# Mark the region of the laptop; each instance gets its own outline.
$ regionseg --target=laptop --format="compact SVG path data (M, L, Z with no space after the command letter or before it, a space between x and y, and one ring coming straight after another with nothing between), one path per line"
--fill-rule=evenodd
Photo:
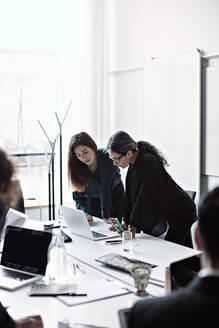
M47 253L52 237L52 232L41 231L8 225L6 230L0 266L0 288L6 289L11 291L43 278L45 274L47 265Z
M170 291L184 287L192 281L197 275L201 268L201 262L200 260L201 256L200 254L196 254L184 259L176 261L171 263L169 269L169 285Z
M130 315L130 308L123 308L125 309L120 309L118 312L119 319L120 325L121 328L128 328L128 324Z
M6 229L8 225L18 226L23 227L28 218L28 215L25 214L14 209L10 208L9 209L5 217L5 221L1 232L1 239L4 239Z
M62 211L65 222L66 223L68 228L71 232L72 233L83 237L88 239L95 240L95 241L100 240L112 238L119 237L118 233L101 228L99 229L98 227L98 232L92 229L87 220L86 216L83 211L70 208L62 206ZM99 219L97 219L101 221L103 220Z

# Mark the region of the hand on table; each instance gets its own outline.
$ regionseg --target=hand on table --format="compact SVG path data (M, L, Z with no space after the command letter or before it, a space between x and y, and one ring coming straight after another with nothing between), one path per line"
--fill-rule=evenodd
M135 236L136 233L137 229L137 228L133 226L132 227L131 225L130 230L132 233L132 237L134 240Z
M120 224L122 228L122 231L127 230L128 229L128 225L125 224L127 223L123 223L121 224ZM122 232L121 232L119 233L113 226L108 229L111 231L117 231L118 232L120 236L122 236ZM118 224L117 223L115 218L115 222L112 223Z
M90 226L93 221L93 216L90 215L86 215L86 219L87 218L89 225L90 223Z
M129 230L132 232L132 236L133 240L135 237L135 233L136 235L137 228L133 226L131 226ZM128 225L126 223L122 223L121 225L123 230L124 232L124 230L128 230ZM111 227L110 230L115 231L114 227ZM122 237L122 233L120 233L121 238Z
M104 220L108 225L110 222L110 221L114 223L115 225L116 223L116 219L111 217L107 218L104 218Z
M32 315L34 316L29 316L21 319L15 320L15 327L18 328L43 328L43 324L42 319L40 315Z

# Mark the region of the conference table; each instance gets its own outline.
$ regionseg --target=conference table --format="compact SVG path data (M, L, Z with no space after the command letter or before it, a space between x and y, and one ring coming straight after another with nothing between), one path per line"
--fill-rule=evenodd
M99 327L120 328L118 313L119 309L130 307L141 298L134 295L135 290L133 277L129 274L104 265L96 261L97 258L110 253L114 253L140 260L157 266L152 270L149 284L147 288L150 297L165 296L164 282L165 278L165 268L173 262L199 253L199 251L176 244L145 234L136 234L131 251L125 252L121 244L115 245L107 245L104 240L95 241L70 233L68 229L64 228L67 233L71 235L72 242L64 244L68 255L68 266L67 270L68 282L77 284L85 288L90 285L96 286L97 291L102 290L104 282L108 284L112 283L129 292L119 296L104 298L87 302L69 306L61 298L40 296L35 297L27 295L30 289L29 285L12 292L0 289L0 300L4 306L8 306L8 311L13 318L19 318L34 314L41 314L45 328L49 328L58 327L58 321L68 322L72 324L77 323ZM26 228L37 229L43 229L43 222L32 220L28 220L26 224ZM93 227L96 231L110 228L104 221L96 219L93 224ZM78 270L73 272L71 264L77 260L83 270ZM69 296L75 299L78 296ZM118 239L122 238L118 235Z

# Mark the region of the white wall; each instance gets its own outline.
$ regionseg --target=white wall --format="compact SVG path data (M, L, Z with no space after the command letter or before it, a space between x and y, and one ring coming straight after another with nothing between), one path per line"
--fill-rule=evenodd
M142 65L145 58L150 57L159 57L173 53L188 52L195 48L202 50L207 54L218 52L219 37L218 32L219 23L218 19L219 9L219 0L182 0L178 1L174 0L110 0L111 6L111 68L117 68Z
M185 53L197 48L205 55L215 53L219 53L219 22L218 18L219 10L219 0L182 0L178 1L174 0L110 0L110 67L111 71L130 68L134 70L123 71L118 74L114 72L109 75L113 76L111 87L111 109L113 122L111 122L112 132L121 127L129 131L135 138L137 134L140 140L144 133L142 125L143 116L141 99L135 100L142 95L140 94L142 80L139 76L140 72L139 67L143 67L144 59L151 57L160 57L180 53ZM209 188L218 183L219 179L216 177L209 177L203 176L202 186L203 190ZM132 98L132 102L127 100ZM169 154L165 154L167 158Z

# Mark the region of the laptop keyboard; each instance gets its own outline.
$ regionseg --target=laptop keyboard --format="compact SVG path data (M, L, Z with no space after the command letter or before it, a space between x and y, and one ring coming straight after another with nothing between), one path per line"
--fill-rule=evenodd
M96 238L102 237L106 237L106 235L99 233L95 231L92 231L93 237Z
M20 272L6 269L4 268L0 268L0 276L1 276L13 279L20 280L20 281L29 279L34 277L33 275Z

